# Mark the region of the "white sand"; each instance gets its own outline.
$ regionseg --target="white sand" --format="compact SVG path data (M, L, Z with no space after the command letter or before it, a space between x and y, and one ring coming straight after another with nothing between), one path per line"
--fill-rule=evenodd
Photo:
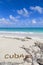
M8 62L23 62L23 58L17 58L19 59L14 58L10 59L11 58L5 59L4 55L5 57L6 54L13 55L15 53L19 55L22 54L27 55L26 51L20 47L24 46L23 45L27 48L30 46L34 45L34 42L37 41L43 42L43 37L41 40L39 37L35 37L27 36L33 38L31 39L26 39L26 36L21 36L17 35L19 36L15 35L16 36L12 35L14 36L8 35L3 34L5 35L0 35L0 62L5 62L3 61Z
M15 53L21 55L19 54L23 54L26 55L27 53L21 48L19 47L22 47L24 44L25 47L29 47L30 45L34 45L34 41L32 39L31 41L29 40L24 41L15 39L5 38L0 38L0 61L14 61L16 60L12 59L8 60L10 59L6 60L3 56L6 54L11 54L11 55ZM17 61L18 63L18 60ZM20 61L20 60L19 59L19 61Z

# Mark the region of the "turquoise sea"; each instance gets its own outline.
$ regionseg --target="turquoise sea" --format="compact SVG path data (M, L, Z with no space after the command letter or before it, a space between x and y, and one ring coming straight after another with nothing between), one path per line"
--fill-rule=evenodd
M0 31L4 31L15 32L40 32L41 33L42 32L43 34L43 28L0 28Z

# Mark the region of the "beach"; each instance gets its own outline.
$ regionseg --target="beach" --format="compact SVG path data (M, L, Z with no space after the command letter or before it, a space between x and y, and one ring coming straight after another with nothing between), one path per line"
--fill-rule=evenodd
M20 32L22 33L18 32L14 32L16 33L12 32L13 33L10 32L6 33L8 32L2 32L4 33L0 32L0 63L3 63L1 62L5 63L4 62L7 63L9 62L10 64L10 62L13 63L16 65L21 65L19 64L24 65L22 64L26 65L25 64L28 65L29 63L32 64L32 59L31 54L33 56L33 60L35 60L34 63L35 61L36 63L36 65L38 64L37 62L36 59L38 58L35 59L34 55L36 54L33 53L40 52L37 54L39 54L38 57L39 55L38 59L39 59L41 54L40 55L41 50L38 46L38 44L42 44L43 46L43 34L40 34L36 33L38 34L30 33L25 33L27 32L24 33ZM28 59L28 60L29 61L31 62L27 62L26 60L24 63L24 61L25 57L28 56L29 55L29 60L28 58L28 57L25 59ZM15 64L15 63L16 63L17 64ZM26 63L27 63L28 64L26 64ZM36 56L37 56L37 55L36 55Z

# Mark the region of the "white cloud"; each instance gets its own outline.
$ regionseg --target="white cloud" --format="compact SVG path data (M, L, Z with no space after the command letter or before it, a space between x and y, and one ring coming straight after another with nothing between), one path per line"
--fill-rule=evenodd
M7 24L8 25L13 23L9 21L11 20L10 19L2 18L0 18L0 24Z
M29 13L27 9L25 8L23 8L24 11L27 16Z
M9 15L9 17L12 21L16 22L20 20L17 19L20 17L15 17L11 15Z
M40 14L43 13L43 8L39 6L34 6L36 7L31 6L30 8L31 10L38 11Z
M17 13L22 15L23 14L23 10L17 10Z
M32 22L32 24L36 24L37 23L35 19L33 19Z
M8 24L8 20L7 20L4 18L0 18L0 23L7 24Z
M19 20L20 16L17 16L15 17L11 15L10 14L8 19L4 18L0 18L0 24L10 25L15 24L19 21L21 20Z
M25 8L24 8L20 10L17 10L17 13L23 16L28 16L29 14L28 10Z

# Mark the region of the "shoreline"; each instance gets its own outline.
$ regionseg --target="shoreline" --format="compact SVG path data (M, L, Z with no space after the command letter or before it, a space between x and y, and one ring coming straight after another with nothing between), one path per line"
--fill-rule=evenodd
M35 38L33 37L43 39L43 33L39 33L29 32L10 32L4 31L0 31L0 37L13 37L11 38L18 37L26 37Z

